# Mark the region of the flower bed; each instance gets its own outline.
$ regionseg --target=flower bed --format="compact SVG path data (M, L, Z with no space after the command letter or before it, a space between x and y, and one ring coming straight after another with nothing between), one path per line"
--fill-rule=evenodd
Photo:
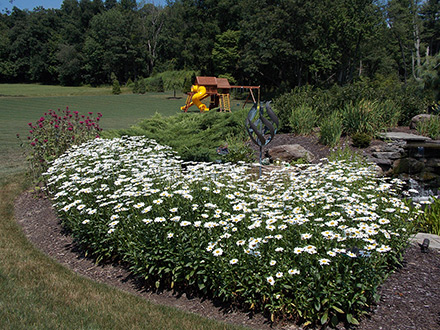
M328 162L315 165L304 165L288 170L273 171L258 181L248 166L243 164L183 163L170 148L140 137L124 137L111 140L97 139L73 148L53 162L47 173L49 189L64 226L69 229L80 244L98 259L118 258L128 263L135 274L143 276L151 286L175 288L191 287L206 294L236 303L247 308L262 310L276 315L289 315L307 322L336 323L342 320L357 324L356 319L375 298L376 289L399 258L409 235L407 228L414 214L398 197L393 185L375 177L373 170L354 162Z

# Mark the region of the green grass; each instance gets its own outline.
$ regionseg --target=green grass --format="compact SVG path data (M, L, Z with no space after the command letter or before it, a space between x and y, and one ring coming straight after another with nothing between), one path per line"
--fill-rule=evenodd
M13 204L17 196L30 185L25 176L26 162L15 134L20 133L26 140L27 122L35 122L46 110L65 107L85 113L90 112L103 112L101 126L105 129L127 128L139 120L150 116L157 112L166 115L179 113L185 99L169 99L173 92L141 95L128 94L115 96L110 94L110 89L83 87L76 88L53 86L29 85L9 85L1 84L0 89L0 124L0 299L0 323L2 329L210 329L239 329L234 327L171 308L152 304L141 298L86 279L77 275L58 264L37 250L28 242L19 226L14 219Z
M29 122L34 122L40 118L42 114L50 109L55 109L68 107L74 111L78 111L83 114L90 112L96 113L100 111L103 115L99 125L105 130L128 128L143 119L158 113L165 116L181 113L180 107L185 104L185 94L177 94L183 97L174 100L172 91L161 93L148 93L143 95L133 94L111 95L111 88L72 87L49 86L29 84L0 84L0 183L6 176L24 171L26 167L25 158L22 151L19 147L19 141L16 136L17 132L26 141ZM230 102L234 110L240 108L240 104L236 102ZM198 112L197 107L191 107L190 112Z
M99 125L105 130L127 128L144 118L149 117L157 112L167 116L181 112L180 107L186 99L170 99L171 93L150 93L143 95L128 94L124 95L96 95L56 96L52 97L48 96L41 89L41 96L5 97L0 97L0 173L0 177L4 178L5 176L23 171L26 167L25 160L23 153L19 146L19 141L16 136L17 132L21 136L22 140L26 140L28 131L28 123L37 121L48 109L55 109L69 107L69 109L78 111L83 114L90 112L104 114ZM25 95L34 95L34 90L45 86L35 85L29 85L29 92ZM0 85L0 94L2 94L4 84ZM57 86L48 86L50 91ZM101 93L101 89L97 89L96 93Z
M108 86L106 87L92 87L88 86L76 87L67 87L51 85L29 84L0 84L0 96L11 96L15 97L19 96L32 97L39 96L37 97L46 96L71 96L94 95L111 95L112 88ZM128 89L121 88L123 92L128 92Z

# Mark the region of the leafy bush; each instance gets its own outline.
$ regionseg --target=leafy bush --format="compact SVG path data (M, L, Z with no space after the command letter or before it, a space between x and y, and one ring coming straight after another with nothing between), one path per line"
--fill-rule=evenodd
M311 107L304 104L300 105L292 110L291 115L289 121L292 133L303 135L307 135L311 133L315 127L318 119L318 116L315 109Z
M353 83L342 86L335 85L326 90L307 86L296 87L291 91L278 97L274 102L274 109L281 120L281 132L289 132L289 117L292 110L302 104L312 107L320 117L325 117L350 105L357 104L367 101L378 104L382 109L386 121L391 126L395 126L396 124L407 125L412 117L423 112L426 108L429 102L434 101L424 94L422 89L415 83L409 82L405 84L394 77L388 77L378 76L374 80L366 78L359 79Z
M241 139L235 136L231 135L226 138L226 142L228 153L222 158L226 162L238 163L239 162L251 163L255 161L255 157L253 149Z
M421 134L429 137L433 139L439 139L440 137L440 116L432 115L431 116L428 120L426 120L418 122L416 127L417 131Z
M321 121L320 128L319 139L322 144L327 145L332 147L336 146L339 142L342 134L342 119L340 114L335 112Z
M22 146L26 148L29 154L28 157L32 173L35 179L39 180L41 173L47 170L48 164L62 154L73 145L82 143L91 139L98 137L102 129L100 128L98 123L103 114L98 113L96 117L92 117L93 113L89 111L88 115L82 115L77 111L71 111L67 108L64 110L50 110L43 115L36 123L29 123L29 134L27 138L27 143L21 142Z
M146 84L145 79L141 77L139 80L139 84L138 86L137 93L141 94L145 94L147 90L147 88Z
M359 133L354 133L351 137L353 146L359 148L366 148L370 145L372 138L370 134L365 133L357 132Z
M98 139L73 148L54 162L47 172L49 188L63 224L86 250L100 260L117 258L128 264L134 273L146 279L148 285L159 288L191 289L256 310L263 310L274 315L290 315L308 322L336 325L339 321L357 322L357 318L373 301L378 286L390 271L390 266L399 260L410 234L406 229L413 212L399 200L394 186L376 177L374 171L355 162L338 161L312 165L301 165L294 171L273 171L269 176L256 180L245 165L194 163L184 163L167 147L141 137L124 137L111 140Z
M164 86L164 82L161 76L154 76L145 79L146 89L147 92L164 92L165 90Z
M132 89L133 94L138 94L139 92L139 80L138 82L137 78L133 84Z
M280 126L279 130L282 132L291 132L291 122L292 112L296 109L303 107L307 107L317 109L314 106L314 100L319 96L318 92L314 90L311 86L307 85L308 86L297 87L290 92L279 97L275 100L273 104L273 108L278 117L280 121Z
M133 84L134 84L133 80L130 78L129 77L125 85L126 87L133 88Z

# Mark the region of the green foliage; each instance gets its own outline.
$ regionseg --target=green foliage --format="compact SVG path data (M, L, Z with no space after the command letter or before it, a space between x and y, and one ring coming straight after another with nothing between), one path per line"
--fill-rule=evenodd
M71 112L67 107L65 110L50 110L43 115L37 122L28 124L30 130L27 138L28 142L22 142L22 146L28 151L28 158L32 174L35 179L40 180L40 174L47 170L49 163L57 158L73 145L80 144L88 140L93 139L99 136L101 129L98 123L102 116L99 112L96 117L92 117L93 113L89 111L88 115L81 115L76 111Z
M233 164L183 163L170 148L140 137L124 137L112 140L97 139L74 149L60 158L48 172L49 191L57 197L56 206L63 224L89 253L98 259L122 260L137 275L143 277L149 287L191 290L276 316L291 316L313 325L344 322L356 324L358 319L373 302L378 287L401 258L410 233L407 228L415 213L396 197L398 187L376 177L373 170L354 159L331 161L325 164L302 165L290 172L274 171L268 176L256 181L250 166ZM359 221L359 217L373 213L378 216L369 221ZM101 192L98 200L95 191Z
M416 127L417 131L421 134L429 137L433 139L440 139L440 116L438 115L431 115L431 117L427 120L420 121L418 122Z
M140 80L136 79L132 87L132 91L134 94L138 94L139 92L139 81Z
M140 77L139 80L139 86L137 90L137 93L141 94L145 94L147 90L147 86L144 78Z
M440 198L434 198L429 205L425 205L422 215L418 219L416 226L416 230L421 232L430 233L436 235L440 235Z
M356 104L351 103L346 105L342 111L343 123L343 129L346 134L351 135L357 133L376 134L376 121L375 114L372 107L373 105L370 101L363 100Z
M296 87L289 93L287 93L275 99L273 104L273 108L277 115L280 121L280 132L289 132L291 128L290 123L293 111L296 109L301 109L301 107L305 106L316 109L316 103L315 101L318 96L319 92L314 90L311 86L307 85L308 86Z
M311 133L315 127L318 119L318 115L315 109L311 107L304 104L302 104L292 110L289 122L290 124L291 131L295 134L307 135Z
M322 144L327 145L333 147L339 144L340 139L342 132L342 119L340 114L335 112L323 119L322 119L320 124L319 139Z
M241 162L251 163L255 161L255 155L253 149L249 147L248 143L246 143L243 139L238 137L234 135L231 135L226 138L226 142L228 153L221 158L226 162L230 162L234 163Z
M354 133L351 137L353 146L356 147L361 148L365 148L369 146L371 142L372 138L368 133L356 132L358 133Z
M163 144L171 146L184 160L201 161L214 161L220 158L216 151L219 146L227 144L228 138L232 144L234 157L238 157L238 153L242 155L241 157L246 158L247 150L245 147L241 148L239 141L244 141L246 137L244 125L244 120L247 114L245 110L228 113L221 113L213 111L201 114L199 113L183 113L178 115L167 117L157 114L150 118L146 119L129 129L121 130L117 132L118 136L127 135L142 135L156 140Z
M335 148L337 149L331 151L330 155L328 157L329 160L335 162L346 162L359 164L362 166L367 166L367 162L365 158L362 154L359 153L344 145L339 148Z
M119 95L121 92L121 90L119 82L116 78L114 81L113 79L112 90L112 94L117 95Z
M212 52L212 60L214 65L215 75L217 76L225 74L231 74L236 71L237 63L239 59L239 43L240 31L227 30L221 34L216 36L216 38Z
M164 92L165 90L164 86L164 82L161 76L154 76L152 77L151 77L144 79L147 93L148 92Z
M428 101L416 84L409 83L404 84L392 78L388 77L377 76L377 79L373 80L365 78L359 80L351 84L343 86L334 85L329 89L325 90L308 86L296 87L290 92L282 95L274 100L274 108L280 120L282 132L290 132L289 119L292 109L304 104L315 109L319 117L326 117L335 112L340 112L345 109L345 111L349 112L350 120L359 121L361 114L357 112L360 109L350 109L354 106L366 106L371 107L374 112L370 115L363 113L365 118L374 116L372 126L374 126L374 130L379 131L386 127L392 127L398 124L404 125L408 124L410 119L415 115L424 112ZM373 130L373 127L365 128L361 129ZM352 117L358 116L358 119Z

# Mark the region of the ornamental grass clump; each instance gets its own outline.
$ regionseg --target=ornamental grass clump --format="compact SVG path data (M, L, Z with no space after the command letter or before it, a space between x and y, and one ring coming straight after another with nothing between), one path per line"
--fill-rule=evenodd
M28 148L29 152L28 158L33 176L38 180L43 172L47 170L49 163L58 157L74 144L80 144L88 140L99 137L101 129L98 123L103 114L99 113L94 118L91 111L86 115L82 115L77 111L71 111L67 108L64 110L50 110L43 115L37 122L28 124L30 129L27 138L27 143L22 142L22 146Z
M142 137L123 137L111 140L97 139L72 148L53 162L45 174L54 205L64 225L87 252L98 259L119 260L127 263L135 274L146 279L146 284L156 288L189 289L236 304L242 308L270 313L273 318L288 316L304 323L336 324L341 321L358 324L358 317L375 301L377 287L400 259L409 237L408 225L417 213L404 204L398 196L399 181L388 182L376 177L373 169L356 162L328 161L318 164L304 164L286 169L272 171L260 179L255 178L249 165L184 162L168 147Z

